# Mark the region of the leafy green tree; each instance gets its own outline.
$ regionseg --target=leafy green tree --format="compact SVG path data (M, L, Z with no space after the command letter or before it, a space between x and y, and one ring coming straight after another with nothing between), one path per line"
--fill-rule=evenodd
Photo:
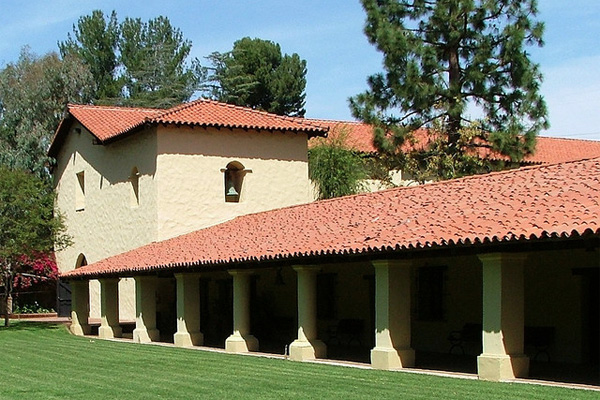
M282 55L279 45L271 41L246 37L235 42L231 51L226 53L216 52L207 57L212 66L206 68L205 87L208 95L220 101L258 109L282 115L301 116L305 114L306 61L301 59L298 54Z
M121 37L119 42L120 60L124 68L124 79L127 96L126 103L150 107L169 107L182 102L190 98L196 88L198 81L198 68L188 68L186 62L192 46L191 41L184 39L181 31L173 27L168 18L162 16L143 23L140 18L135 19L127 18L121 25Z
M367 167L364 161L357 152L354 151L346 145L346 141L347 133L342 131L330 138L321 141L316 145L309 149L309 176L317 191L319 199L326 199L359 193L363 188L363 180L367 178Z
M0 167L0 275L3 288L3 300L5 320L5 326L9 326L9 306L11 302L13 288L16 283L17 274L41 253L47 253L53 250L59 250L70 244L70 238L66 235L63 220L59 214L54 213L54 194L51 188L41 179L28 172Z
M543 24L533 20L537 12L536 0L361 0L367 15L365 31L369 41L383 53L384 72L369 76L367 91L349 100L355 116L375 126L375 143L382 150L389 153L398 152L418 127L430 127L436 141L443 141L442 145L437 147L437 155L446 160L438 166L449 163L448 168L442 170L440 177L455 176L452 171L473 172L470 167L457 165L463 158L460 153L472 154L479 147L490 147L514 160L520 160L534 149L536 136L542 128L548 128L546 104L539 92L542 77L537 64L533 63L524 49L525 45L542 45ZM467 108L470 103L477 105L483 114L477 135L468 135L471 139L465 143L461 129L471 129Z
M66 41L57 43L63 58L69 55L78 55L90 69L96 83L96 89L94 95L94 99L113 99L119 97L121 89L119 80L117 76L117 70L119 66L117 52L120 35L116 12L114 10L109 16L105 16L101 10L94 10L91 15L79 17L77 25L73 25L73 36L69 33Z
M68 102L89 102L93 91L93 78L88 68L76 57L68 56L61 60L56 53L49 53L41 57L33 55L26 46L21 52L19 59L16 63L9 63L0 72L0 164L11 167L28 170L43 178L49 179L47 168L50 161L47 156L48 147Z

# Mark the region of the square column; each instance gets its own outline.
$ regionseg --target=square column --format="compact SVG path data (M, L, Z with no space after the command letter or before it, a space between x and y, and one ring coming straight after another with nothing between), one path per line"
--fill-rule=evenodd
M156 328L156 291L157 277L142 276L144 277L134 277L136 289L136 327L133 332L133 341L140 343L159 341L160 337L159 331Z
M293 268L297 272L298 278L298 337L290 346L290 359L298 361L309 360L320 358L325 358L327 351L325 343L317 339L317 306L316 283L316 275L320 268L313 266L298 266Z
M258 341L254 336L250 334L250 277L254 271L244 270L229 270L229 274L233 276L233 327L234 333L226 339L225 346L226 351L236 353L252 351L258 351Z
M101 324L99 328L99 338L113 338L122 336L122 329L119 324L119 304L118 287L119 279L100 279L101 301Z
M82 336L88 334L90 334L91 330L88 322L89 318L89 281L85 280L86 281L71 281L71 322L70 331L75 335Z
M376 331L375 336L375 346L371 351L371 363L373 368L386 370L398 368L414 366L415 358L415 353L411 346L410 284L410 261L398 260L378 260L371 262L375 268L376 289L375 310Z
M192 346L199 346L203 344L203 335L200 331L200 305L199 282L199 274L175 274L177 285L177 331L174 335L174 344L179 347Z
M518 254L495 253L493 254L479 255L483 268L483 352L478 358L478 374L480 379L496 381L511 379L518 377L526 377L529 372L529 358L524 355L524 271L523 267L526 255Z

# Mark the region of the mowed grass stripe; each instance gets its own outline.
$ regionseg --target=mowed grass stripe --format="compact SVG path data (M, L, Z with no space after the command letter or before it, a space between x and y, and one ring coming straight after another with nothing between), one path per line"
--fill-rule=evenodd
M276 399L282 398L323 399L399 398L408 399L506 399L517 398L540 399L598 399L598 392L528 385L496 383L446 378L406 373L365 370L200 351L168 347L115 342L71 336L65 328L32 323L21 322L10 328L0 328L0 353L6 367L0 369L0 398L4 399L113 398L142 399L154 398L185 399L195 398Z

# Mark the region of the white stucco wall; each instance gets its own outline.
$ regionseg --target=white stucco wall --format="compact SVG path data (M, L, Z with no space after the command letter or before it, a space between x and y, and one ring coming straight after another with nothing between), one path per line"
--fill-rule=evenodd
M309 202L311 198L308 176L307 135L292 133L287 134L224 129L178 128L167 127L158 129L158 151L156 180L158 185L158 239L162 240L226 221L240 215ZM231 161L236 161L251 171L245 174L239 203L226 203L224 195L224 170Z

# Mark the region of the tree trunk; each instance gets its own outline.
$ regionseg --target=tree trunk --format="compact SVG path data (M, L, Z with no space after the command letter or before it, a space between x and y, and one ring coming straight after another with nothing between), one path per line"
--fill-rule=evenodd
M454 153L457 149L457 143L460 137L459 133L461 126L461 112L456 110L458 103L462 101L461 96L460 69L458 50L458 46L452 46L448 53L449 71L449 86L452 97L450 101L450 106L448 112L448 139L449 149Z
M2 308L3 308L2 312L4 315L4 326L6 327L10 326L10 314L12 314L12 296L9 294L5 293L4 298L2 304Z

